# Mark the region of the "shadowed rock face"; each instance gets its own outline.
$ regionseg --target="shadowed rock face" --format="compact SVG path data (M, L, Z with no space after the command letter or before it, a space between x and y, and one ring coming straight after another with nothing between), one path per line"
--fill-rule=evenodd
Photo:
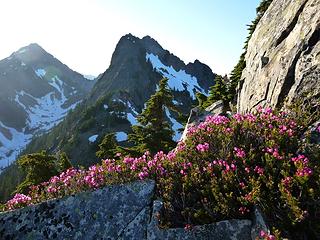
M319 82L320 74L320 10L320 0L274 0L271 4L258 25L249 42L248 49L246 56L246 67L243 72L241 86L238 97L238 111L243 113L250 111L258 106L282 107L284 103L290 103L303 96L315 101L319 100L320 92L320 86Z

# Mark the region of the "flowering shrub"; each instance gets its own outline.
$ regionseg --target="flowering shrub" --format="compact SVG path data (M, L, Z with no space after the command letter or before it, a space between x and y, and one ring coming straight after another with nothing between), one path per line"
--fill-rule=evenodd
M9 210L21 207L27 206L31 201L31 197L27 196L23 194L15 194L15 195L12 199L7 202L7 206Z
M90 189L95 189L113 183L121 183L149 178L155 180L157 184L157 195L164 200L164 207L162 224L166 226L191 226L195 224L203 224L230 218L249 218L253 206L258 205L266 215L271 226L281 230L283 236L294 238L300 238L302 233L314 238L320 234L320 178L319 149L315 147L305 151L304 143L299 140L299 128L293 119L287 116L284 112L276 113L269 109L259 108L256 114L234 115L230 118L222 116L208 116L204 122L189 129L187 134L188 138L185 142L179 142L176 149L166 154L160 151L153 156L147 151L143 156L134 158L117 154L115 159L106 159L100 164L91 167L87 170L70 169L42 184L31 188L27 201L11 200L6 204L6 209L11 209L28 204L33 204L47 199L61 197ZM263 234L262 239L275 239L273 235Z

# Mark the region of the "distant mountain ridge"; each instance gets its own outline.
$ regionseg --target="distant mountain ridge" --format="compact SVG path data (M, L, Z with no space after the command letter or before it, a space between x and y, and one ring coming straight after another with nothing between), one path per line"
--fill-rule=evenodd
M104 135L111 132L115 133L116 139L121 146L129 146L127 139L131 131L131 126L137 124L137 116L143 109L147 100L155 93L159 82L163 77L167 77L174 96L174 103L183 114L188 115L191 108L196 104L195 93L200 92L208 94L209 87L213 85L216 74L206 65L197 60L193 63L186 64L176 56L161 47L157 41L148 36L141 39L129 34L121 38L116 47L109 68L97 77L92 88L87 95L59 124L46 133L33 139L21 154L26 154L46 150L50 153L65 151L75 166L88 166L100 161L95 154ZM23 178L22 172L18 169L16 164L12 164L0 174L0 200L7 198ZM184 123L175 112L165 109L167 119L175 132L174 140L179 140L181 134L178 130L184 128ZM32 70L42 69L47 70L41 66ZM40 70L37 74L41 75L44 71Z
M93 85L95 81L89 81L80 74L72 70L48 53L37 44L33 43L16 51L8 57L0 61L0 163L0 167L4 167L14 160L19 152L30 142L32 137L47 131L60 122L65 117L69 110L73 109L86 95Z
M127 34L120 39L113 54L109 68L97 78L97 82L88 95L87 99L56 128L50 133L36 139L29 145L24 153L34 152L44 148L53 151L65 150L75 164L87 165L97 161L95 154L98 144L106 133L115 132L118 141L126 145L127 136L131 130L131 126L137 123L136 118L144 107L145 103L156 90L158 82L164 77L168 78L169 86L172 90L174 95L174 102L183 113L188 114L190 109L196 102L195 93L200 92L204 94L208 94L209 87L214 84L215 73L206 65L197 60L193 63L186 64L176 56L166 50L155 40L148 36L141 38L136 37L131 34ZM165 109L167 117L176 133L173 139L178 140L182 134L177 131L184 126L175 113Z

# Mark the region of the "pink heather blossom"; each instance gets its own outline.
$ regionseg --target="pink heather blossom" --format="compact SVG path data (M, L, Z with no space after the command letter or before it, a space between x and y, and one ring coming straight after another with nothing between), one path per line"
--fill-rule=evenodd
M147 173L149 172L143 171L139 173L138 176L140 179L141 180L143 180L148 177L149 174Z
M261 230L260 233L260 237L264 239L265 240L275 240L276 239L275 236L267 233L263 230Z
M307 167L303 167L305 168L299 169L296 171L296 175L300 177L307 177L311 175L312 175L313 172L311 168Z
M230 121L227 117L219 115L218 116L210 115L206 117L205 121L207 124L222 125L223 125L229 122Z
M280 154L278 148L276 147L272 148L268 147L265 149L264 150L265 152L271 155L277 159L280 160L284 159L283 158Z
M237 113L233 115L233 118L236 119L237 122L242 122L244 119L243 115Z
M234 147L234 152L236 156L240 158L244 158L246 155L245 151L241 148Z
M209 143L206 143L202 144L198 144L196 147L196 149L200 152L205 152L209 150Z
M194 126L192 126L188 128L187 132L187 136L191 136L195 133L197 132L197 128Z
M184 228L187 232L188 231L192 230L192 225L188 224L186 224Z
M316 129L317 132L320 133L320 124L319 124Z
M247 173L250 173L250 168L248 167L246 167L245 170Z
M50 186L47 188L47 192L52 193L53 193L57 192L57 188L53 187L54 186Z
M248 113L250 114L247 114L244 116L246 120L248 120L250 122L255 122L257 118L257 117L252 114L253 113Z
M309 161L308 158L301 154L296 157L291 158L291 161L295 163L299 163L298 162L303 164L304 165L308 164Z
M269 107L265 108L263 111L263 113L268 114L272 114L273 112L271 108Z
M292 181L292 177L287 177L281 180L282 184L286 187L289 187Z
M250 210L246 207L243 206L239 208L239 213L243 215L250 212Z
M242 189L243 188L245 187L245 183L244 182L240 182L239 185Z
M254 168L254 171L260 175L263 175L264 171L265 170L261 167L257 166Z
M169 161L173 161L175 159L176 155L176 153L174 151L170 151L167 155L167 157Z
M25 204L28 205L31 201L31 197L27 196L28 195L21 194L17 193L19 194L15 194L15 195L12 199L7 202L7 205L10 210L14 209L17 205L21 204Z

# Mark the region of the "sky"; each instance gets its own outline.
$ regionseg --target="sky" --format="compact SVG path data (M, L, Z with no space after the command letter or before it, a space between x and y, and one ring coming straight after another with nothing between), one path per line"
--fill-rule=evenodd
M247 35L247 25L255 18L255 9L261 0L26 0L0 0L0 59L6 58L13 52L31 43L37 43L54 56L74 70L81 73L97 76L108 68L115 47L121 36L131 33L139 38L148 35L157 40L163 47L182 59L185 63L192 62L197 59L206 64L216 73L223 75L229 73L237 62L242 51L243 44Z

